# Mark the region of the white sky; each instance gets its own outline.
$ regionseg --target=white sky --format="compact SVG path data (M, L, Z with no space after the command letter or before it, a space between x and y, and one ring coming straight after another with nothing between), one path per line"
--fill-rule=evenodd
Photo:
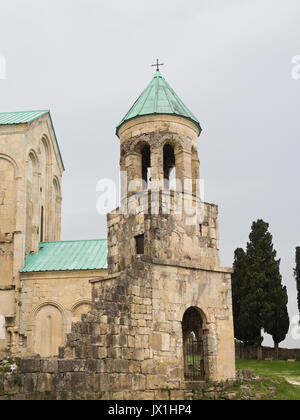
M292 57L300 54L300 0L153 0L149 2L138 0L5 0L0 4L0 55L5 56L7 64L7 80L0 80L0 111L43 109L50 108L66 168L63 192L63 239L81 239L106 237L105 219L96 213L96 182L103 177L118 180L119 144L114 132L115 127L153 76L151 65L159 57L165 65L162 70L163 75L191 110L200 120L203 130L199 143L201 174L206 186L206 200L220 205L221 256L223 265L231 265L235 248L246 245L252 221L261 218L269 222L278 256L282 259L281 268L284 281L289 291L289 308L291 317L297 315L295 282L293 272L296 245L300 245L300 230L299 161L300 149L299 134L300 82L291 77ZM299 340L294 340L290 332L284 346L299 347ZM273 340L267 339L264 344L271 344Z

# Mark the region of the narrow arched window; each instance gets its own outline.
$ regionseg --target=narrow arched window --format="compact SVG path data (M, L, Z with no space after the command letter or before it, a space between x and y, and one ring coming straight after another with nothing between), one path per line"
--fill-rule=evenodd
M164 180L164 184L166 189L172 188L176 189L176 161L175 157L174 148L170 145L168 144L164 146L163 153L163 160Z
M145 145L142 149L141 153L142 155L142 180L144 181L144 185L148 188L150 187L151 177L151 156L150 147L149 145Z
M41 213L40 230L40 242L43 242L44 238L44 208L42 205L41 209Z

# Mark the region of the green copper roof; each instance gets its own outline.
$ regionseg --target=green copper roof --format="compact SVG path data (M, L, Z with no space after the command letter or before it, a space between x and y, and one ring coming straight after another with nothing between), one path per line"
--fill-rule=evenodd
M44 242L40 243L38 252L34 254L29 254L26 258L24 268L19 271L22 273L34 272L57 271L88 270L107 269L107 258L108 248L106 239L100 239L98 240L67 241L49 242Z
M129 111L117 127L117 136L121 126L126 122L134 118L144 116L146 115L159 114L175 115L183 117L193 122L198 126L200 135L201 129L200 124L198 120L186 106L166 81L159 71L157 71L155 76L147 87L137 100Z
M48 113L49 113L49 110L43 110L41 111L35 111L13 112L8 112L0 113L0 125L4 125L17 124L27 123L31 122Z

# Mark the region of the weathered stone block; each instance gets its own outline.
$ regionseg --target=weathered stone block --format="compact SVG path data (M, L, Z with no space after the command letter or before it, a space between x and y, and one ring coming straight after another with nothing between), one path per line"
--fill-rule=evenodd
M133 354L133 358L134 360L143 361L145 357L144 349L134 349Z
M160 333L151 333L149 337L149 344L150 348L154 349L155 350L161 350L162 344L162 337Z
M167 380L166 376L162 375L147 375L146 378L146 388L147 390L158 389L162 389L165 387L166 387Z
M52 389L59 392L62 391L66 390L66 378L65 374L61 374L63 373L59 374L52 374L51 377L51 381L52 385L51 389Z
M41 370L41 359L37 358L31 358L33 359L28 358L26 359L21 359L20 366L20 368L21 372L26 373L31 373L40 372Z
M50 373L54 373L58 372L58 360L56 359L42 359L41 362L41 372Z
M48 373L40 373L42 374L38 374L37 381L37 389L41 392L51 391L52 387L52 375Z

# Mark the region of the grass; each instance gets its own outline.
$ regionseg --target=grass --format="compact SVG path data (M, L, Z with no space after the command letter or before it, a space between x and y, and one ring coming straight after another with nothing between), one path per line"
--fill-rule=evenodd
M265 378L264 382L255 385L256 390L260 392L260 387L262 392L266 389L273 387L275 390L276 396L269 399L280 400L300 400L300 386L294 386L287 381L291 381L300 383L300 362L296 362L292 363L280 360L272 361L242 360L237 360L236 367L239 370L244 369L248 370L249 369L253 371L255 375Z

